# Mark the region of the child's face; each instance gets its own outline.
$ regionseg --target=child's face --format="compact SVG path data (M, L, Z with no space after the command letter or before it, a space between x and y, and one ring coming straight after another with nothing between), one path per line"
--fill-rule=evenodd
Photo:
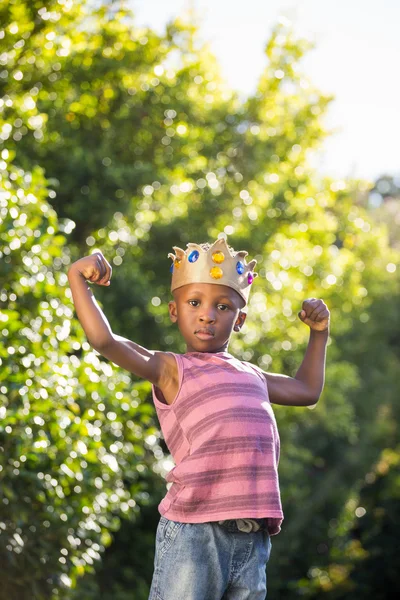
M226 352L232 330L238 331L244 323L246 316L241 310L246 303L237 292L228 286L204 283L186 284L173 292L174 300L169 303L169 309L171 321L176 322L187 344L187 352Z

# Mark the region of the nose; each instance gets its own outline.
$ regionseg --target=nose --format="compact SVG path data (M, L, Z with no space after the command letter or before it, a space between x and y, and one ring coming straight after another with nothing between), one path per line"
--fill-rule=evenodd
M200 313L199 320L203 323L214 323L215 321L215 311L211 308L208 309L204 308L204 309L201 314Z

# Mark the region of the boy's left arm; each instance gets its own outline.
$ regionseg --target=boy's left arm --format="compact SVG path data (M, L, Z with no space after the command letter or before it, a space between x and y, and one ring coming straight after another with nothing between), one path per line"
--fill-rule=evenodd
M316 404L321 394L324 384L326 348L329 332L329 325L330 313L325 303L319 299L311 298L303 302L302 309L298 315L301 320L310 327L310 336L308 346L303 360L294 378L283 375L274 374L263 372L267 382L270 401L275 404L297 406L306 406Z

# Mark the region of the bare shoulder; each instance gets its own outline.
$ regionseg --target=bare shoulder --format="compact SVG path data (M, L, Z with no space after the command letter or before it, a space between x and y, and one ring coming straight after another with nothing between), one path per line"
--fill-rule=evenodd
M167 352L159 351L154 351L154 356L159 365L159 375L160 379L159 383L161 384L165 378L168 380L172 378L177 380L178 376L178 369L176 360L172 354Z
M158 386L162 385L171 379L177 379L177 367L175 359L170 353L150 350L126 338L114 334L108 343L100 348L95 348L99 353L110 360L115 364Z
M167 404L172 404L177 394L179 386L179 377L177 364L176 360L172 354L164 352L155 352L160 356L158 357L159 363L159 379L156 385L161 392Z

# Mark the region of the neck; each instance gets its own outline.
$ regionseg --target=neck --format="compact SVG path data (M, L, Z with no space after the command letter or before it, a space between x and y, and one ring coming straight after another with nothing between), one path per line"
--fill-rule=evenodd
M186 345L186 353L194 352L205 353L215 353L228 352L228 346L229 342L228 341L220 347L215 349L198 349L194 348L189 344Z

